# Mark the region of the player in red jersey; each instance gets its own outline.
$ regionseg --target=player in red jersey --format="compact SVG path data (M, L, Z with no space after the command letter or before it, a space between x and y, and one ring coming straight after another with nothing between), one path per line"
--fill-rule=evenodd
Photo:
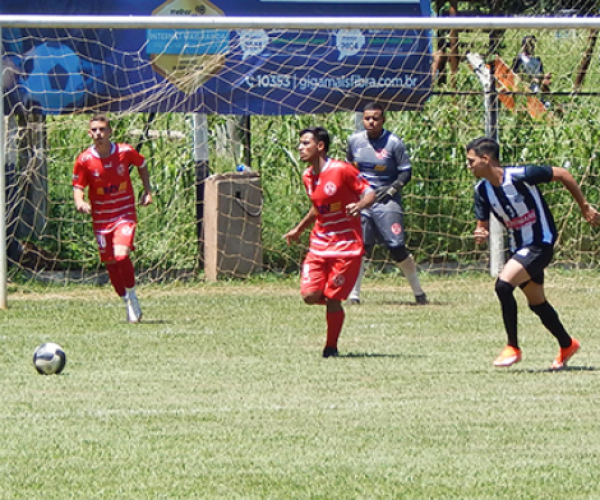
M74 200L77 211L84 214L91 214L101 260L106 266L112 286L126 304L128 322L138 323L143 315L135 291L135 273L129 255L132 250L137 222L134 193L129 172L130 165L136 166L143 185L143 191L140 202L143 207L152 203L152 197L149 176L144 157L128 144L113 143L110 139L112 131L109 120L105 115L97 114L90 120L88 134L93 139L93 145L81 153L75 162L73 176ZM84 192L87 187L89 203L84 200Z
M297 226L285 235L288 244L297 241L306 228L315 223L311 233L309 250L303 264L301 283L301 294L306 304L326 304L327 339L322 357L338 356L337 342L344 323L345 315L342 303L351 291L359 272L364 251L360 215L361 210L372 205L375 200L375 193L356 168L348 163L332 159L327 157L330 141L328 132L320 126L301 130L299 149L301 160L310 164L303 174L303 181L312 206L308 213Z

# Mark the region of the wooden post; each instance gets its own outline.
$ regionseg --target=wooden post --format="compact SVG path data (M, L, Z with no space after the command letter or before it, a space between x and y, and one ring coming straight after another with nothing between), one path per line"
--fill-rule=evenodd
M588 38L588 46L582 58L579 70L576 79L574 86L575 92L580 91L582 86L590 64L595 46L597 41L598 35L598 30L590 30L590 34Z
M457 76L460 59L458 50L459 44L458 29L452 29L449 36L450 42L450 57L451 79L451 84L452 88L456 88L457 84ZM449 13L452 18L458 15L458 0L450 0L450 9Z

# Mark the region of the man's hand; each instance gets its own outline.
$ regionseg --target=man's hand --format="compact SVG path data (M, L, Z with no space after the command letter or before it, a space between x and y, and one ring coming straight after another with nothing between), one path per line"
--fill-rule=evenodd
M600 213L595 209L588 204L584 205L583 215L586 221L591 225L595 227L600 225Z
M477 244L481 244L485 243L488 239L489 235L489 231L485 228L483 227L479 227L474 231L474 235L475 243Z
M91 208L90 204L84 201L81 202L76 204L76 209L79 213L86 214L90 214L91 212Z
M293 242L298 242L300 238L301 232L297 229L299 228L295 228L290 231L283 236L286 240L288 247Z
M140 205L143 206L147 206L151 204L152 202L152 195L149 191L144 191L140 199Z
M383 186L376 189L375 190L376 197L375 200L378 203L384 203L395 196L398 192L402 189L403 185L398 179L391 184L387 186Z
M347 205L346 206L346 212L348 216L354 217L358 216L360 214L361 210L359 203L351 203Z

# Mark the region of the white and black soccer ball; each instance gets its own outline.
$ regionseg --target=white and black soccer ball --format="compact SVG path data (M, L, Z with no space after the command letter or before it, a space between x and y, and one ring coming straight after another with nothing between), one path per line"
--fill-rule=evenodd
M64 368L66 364L66 355L62 347L55 343L43 343L35 349L33 356L33 363L38 373L45 375L59 374Z

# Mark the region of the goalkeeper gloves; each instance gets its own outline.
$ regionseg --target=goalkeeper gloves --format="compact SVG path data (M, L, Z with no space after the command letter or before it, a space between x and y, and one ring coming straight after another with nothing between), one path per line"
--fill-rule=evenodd
M376 197L376 202L381 203L387 202L387 201L395 196L397 192L399 192L404 185L402 181L396 180L391 185L385 186L380 187L375 189Z

